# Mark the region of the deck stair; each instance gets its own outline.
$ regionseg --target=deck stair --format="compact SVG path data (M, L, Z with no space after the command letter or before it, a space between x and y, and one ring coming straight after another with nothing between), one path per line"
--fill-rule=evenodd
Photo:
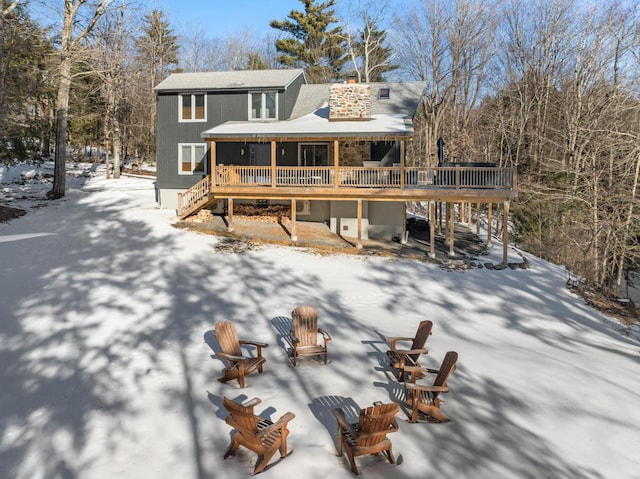
M183 219L193 214L209 204L211 201L211 190L210 185L211 177L208 175L184 192L178 194L178 203L177 214L180 219Z

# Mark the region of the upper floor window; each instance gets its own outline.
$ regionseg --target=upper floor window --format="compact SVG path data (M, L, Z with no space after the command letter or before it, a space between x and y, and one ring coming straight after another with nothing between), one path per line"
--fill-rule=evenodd
M254 92L249 94L249 120L268 119L277 119L278 116L277 111L278 104L277 99L277 92Z
M180 98L180 121L206 121L206 98L205 94L183 94L179 96Z

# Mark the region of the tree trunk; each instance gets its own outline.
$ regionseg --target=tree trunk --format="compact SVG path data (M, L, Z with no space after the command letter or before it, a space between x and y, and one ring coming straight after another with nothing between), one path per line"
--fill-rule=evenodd
M67 56L62 58L62 63L60 67L60 76L56 101L56 135L54 165L54 177L52 189L47 193L47 197L53 199L62 198L65 194L66 160L67 126L67 118L69 99L70 86L71 82L70 78L71 62L70 58ZM69 27L69 35L70 33L71 24Z

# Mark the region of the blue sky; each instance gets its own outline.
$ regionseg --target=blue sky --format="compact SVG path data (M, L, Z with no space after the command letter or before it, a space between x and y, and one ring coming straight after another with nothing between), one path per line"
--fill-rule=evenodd
M177 31L194 28L208 32L210 37L226 37L230 34L238 33L249 27L257 36L261 36L271 31L276 32L268 26L272 19L284 20L292 10L303 10L303 4L298 0L160 0L157 6L167 14L173 27Z

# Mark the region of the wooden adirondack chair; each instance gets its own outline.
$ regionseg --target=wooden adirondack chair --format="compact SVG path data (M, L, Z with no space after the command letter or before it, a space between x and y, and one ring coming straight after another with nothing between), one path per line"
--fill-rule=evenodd
M295 416L292 412L286 412L276 423L254 414L254 407L262 401L256 397L244 405L238 403L224 396L223 403L225 408L229 413L225 422L235 429L230 447L224 456L224 460L232 456L239 447L243 446L257 454L258 458L254 468L254 474L261 472L267 465L277 450L280 450L280 455L283 459L287 454L287 448L286 439L289 433L287 425Z
M399 409L398 404L394 403L384 404L375 402L373 406L360 410L358 424L349 424L342 409L337 408L332 411L337 420L338 428L338 437L337 450L338 456L342 456L344 450L348 457L353 473L359 474L355 461L355 457L363 455L385 452L390 463L395 464L395 460L392 451L392 444L386 435L398 431L398 426L395 417Z
M447 380L456 368L456 364L458 357L458 352L450 351L446 353L439 370L434 370L423 368L417 368L429 373L437 373L434 381L431 386L417 384L413 382L409 383L405 382L405 393L408 404L411 406L411 418L409 422L414 423L418 421L418 413L421 412L441 422L446 422L450 420L442 413L440 407L444 400L440 399L440 394L447 393L449 389L447 384Z
M301 356L324 356L324 362L326 365L328 358L328 352L327 347L331 337L326 331L317 326L317 310L310 306L298 306L292 312L293 329L290 333L293 348L292 355L293 365L297 367L297 358ZM319 344L319 337L322 337L322 344Z
M224 376L217 380L221 382L226 382L233 379L237 379L239 383L240 388L244 388L245 384L244 377L257 370L261 374L263 370L263 365L266 360L262 355L262 349L268 347L268 344L259 342L238 340L234 324L227 321L222 321L216 324L214 333L222 351L216 354L227 362L227 367L224 372ZM249 345L257 348L257 357L243 355L240 345Z
M428 338L432 334L431 332L433 325L432 321L424 320L420 322L414 337L385 337L385 341L390 342L390 348L386 353L391 367L397 370L397 377L398 381L404 381L405 366L420 366L419 361L420 354L428 354L428 350L424 346ZM396 346L398 342L407 342L412 341L410 349L400 349ZM422 373L415 373L419 375Z

